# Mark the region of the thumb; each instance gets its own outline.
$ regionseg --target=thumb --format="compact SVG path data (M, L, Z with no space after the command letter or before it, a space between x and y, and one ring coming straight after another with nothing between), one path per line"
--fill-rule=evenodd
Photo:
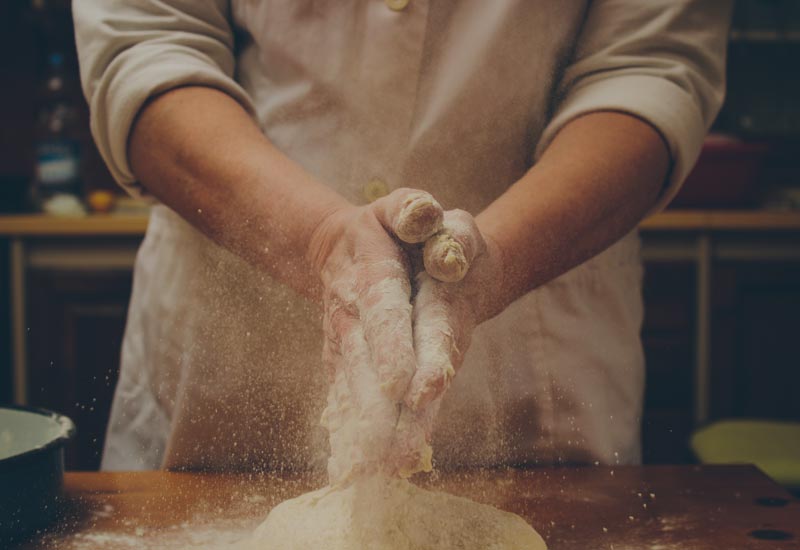
M484 251L486 247L485 243L472 215L462 210L451 210L444 213L443 227L439 232L426 241L423 252L423 258L425 269L433 278L446 283L454 283L463 279L476 256Z
M454 377L468 346L471 329L465 316L456 315L452 307L442 295L441 290L442 285L424 272L418 275L419 290L414 300L413 320L414 347L417 360L417 369L410 383L404 399L407 406L414 411L418 411L445 393Z

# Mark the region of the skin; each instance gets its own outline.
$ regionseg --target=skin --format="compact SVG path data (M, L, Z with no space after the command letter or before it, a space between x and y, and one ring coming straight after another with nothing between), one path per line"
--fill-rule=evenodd
M427 406L446 390L468 347L474 327L499 313L519 297L596 255L634 228L656 201L663 187L669 168L668 149L659 133L647 123L629 115L613 112L597 112L580 117L563 127L537 164L476 218L461 210L445 213L445 226L466 251L472 251L469 270L461 282L446 284L423 274L419 282L420 290L415 299L415 308L421 310L415 323L429 325L432 316L446 317L447 331L427 331L430 336L416 346L417 355L438 359L421 361L405 399L406 405L415 410Z
M321 294L318 273L332 243L312 242L312 236L324 221L339 211L356 208L274 147L240 105L224 93L204 87L184 87L160 95L143 107L133 127L129 143L129 159L134 172L148 191L218 243L239 254L304 294L318 298ZM480 320L492 317L516 298L595 255L636 226L658 197L669 168L668 149L657 131L645 122L623 113L597 112L576 119L563 128L537 164L475 219L482 234L492 240L506 270L501 293L481 305Z
M324 304L325 363L331 376L351 363L343 344L354 330L362 330L383 390L396 402L404 401L408 441L397 441L401 453L413 453L409 440L428 439L440 398L463 359L475 326L501 312L515 299L599 253L635 227L658 198L669 170L669 152L660 134L646 122L621 112L594 112L565 124L536 165L477 217L457 210L445 213L444 226L468 254L470 267L461 281L444 283L426 273L412 274L405 247L396 236L408 228L399 226L399 215L417 191L403 188L367 206L354 206L275 148L239 104L222 92L204 87L183 87L153 98L139 113L129 139L129 159L134 173L147 190L217 243L240 255L299 293ZM360 327L361 320L375 318L373 309L380 301L368 292L383 283L396 286L400 300L380 305L392 321ZM440 331L424 330L432 337L419 339L413 327L443 327ZM407 471L416 468L413 457L401 467ZM416 296L412 298L412 282L417 286Z

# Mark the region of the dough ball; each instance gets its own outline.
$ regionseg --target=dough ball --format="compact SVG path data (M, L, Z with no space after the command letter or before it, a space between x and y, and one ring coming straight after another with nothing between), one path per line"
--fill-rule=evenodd
M404 480L375 476L357 480L345 488L324 488L281 503L272 510L263 524L257 528L247 550L352 550L375 549L400 550L547 550L544 541L521 517L462 497L421 489Z

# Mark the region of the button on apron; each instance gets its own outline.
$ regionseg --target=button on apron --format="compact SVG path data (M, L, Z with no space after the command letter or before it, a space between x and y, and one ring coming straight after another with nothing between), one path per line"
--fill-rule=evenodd
M389 189L387 184L382 180L378 178L372 178L363 186L363 196L370 203L389 194Z
M409 0L384 0L387 6L394 11L402 11L408 6Z

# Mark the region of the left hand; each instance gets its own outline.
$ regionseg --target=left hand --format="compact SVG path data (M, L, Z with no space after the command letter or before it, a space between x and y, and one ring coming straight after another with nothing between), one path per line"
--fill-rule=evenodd
M473 216L463 210L452 210L445 213L442 230L426 242L424 253L425 270L416 276L417 291L413 305L413 323L414 345L418 366L403 400L409 408L416 411L423 409L444 393L462 362L470 343L473 330L477 325L499 313L503 307L500 292L502 288L503 264L499 249L492 240L481 233Z
M401 475L407 476L417 471L431 469L429 444L432 430L442 397L462 363L475 326L501 312L505 305L502 294L504 266L500 250L491 238L481 233L472 215L459 209L445 212L442 230L426 242L424 253L425 270L416 276L417 291L413 304L413 332L417 368L406 393L395 440L397 456L413 458L401 467Z

